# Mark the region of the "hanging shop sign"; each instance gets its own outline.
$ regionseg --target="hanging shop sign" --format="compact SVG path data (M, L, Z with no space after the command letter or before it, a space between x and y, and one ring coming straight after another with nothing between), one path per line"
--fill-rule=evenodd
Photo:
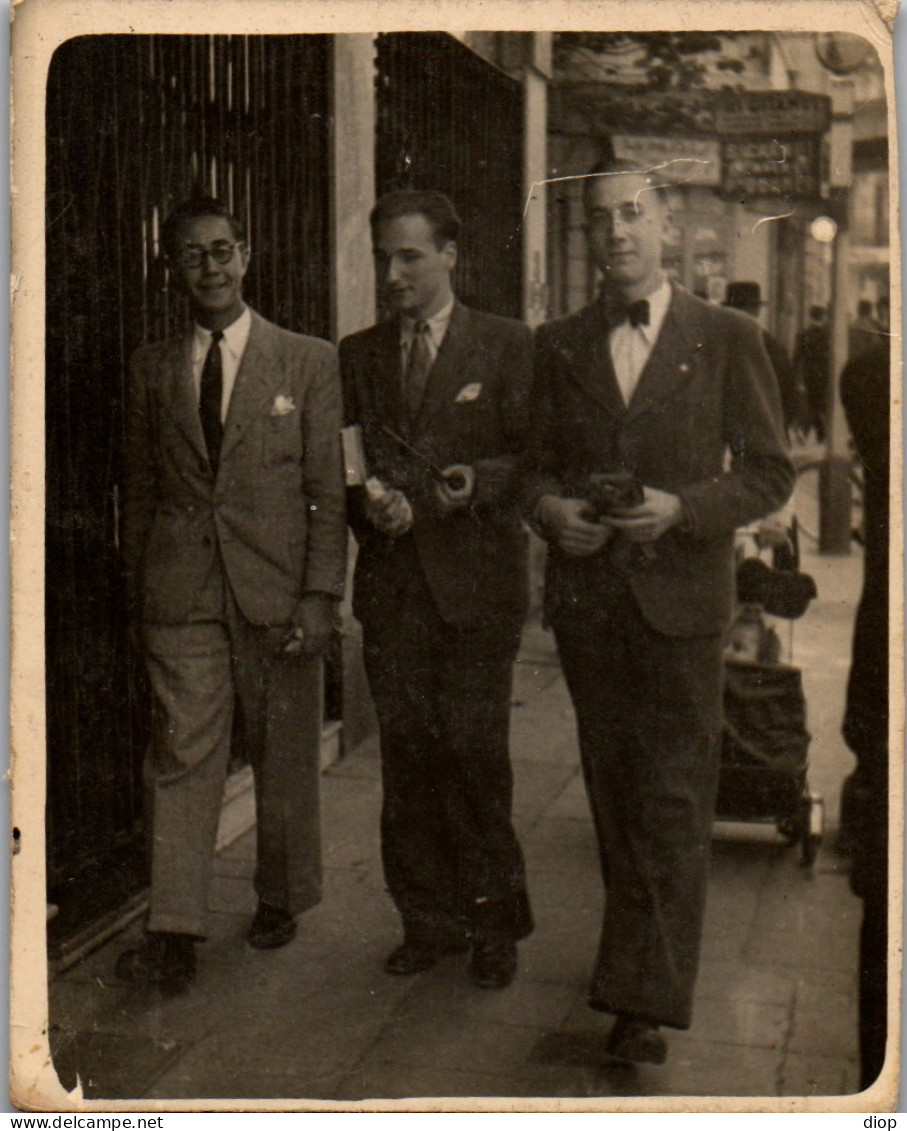
M747 199L771 197L784 197L790 199L815 199L820 197L822 185L821 135L789 136L785 135L780 138L758 136L723 139L721 146L722 192L727 195Z
M620 126L610 137L616 156L635 160L675 184L717 188L722 194L739 200L814 201L821 199L828 176L828 157L822 148L831 126L831 100L827 96L799 90L653 92L626 84L582 82L555 91L554 102L562 116L569 110L574 121Z
M791 134L824 133L829 127L831 120L831 100L826 96L797 90L779 91L742 91L722 91L718 96L716 110L716 128L719 135L774 135L783 137Z

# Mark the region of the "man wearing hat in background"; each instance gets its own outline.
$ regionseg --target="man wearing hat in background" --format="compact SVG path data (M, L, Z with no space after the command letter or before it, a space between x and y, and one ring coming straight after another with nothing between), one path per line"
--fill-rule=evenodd
M805 407L803 400L802 390L798 390L794 369L787 351L776 337L763 328L762 336L764 345L774 368L780 392L785 427L787 431L805 426ZM728 283L726 290L724 305L744 312L759 321L761 309L765 304L762 300L759 282L737 281Z

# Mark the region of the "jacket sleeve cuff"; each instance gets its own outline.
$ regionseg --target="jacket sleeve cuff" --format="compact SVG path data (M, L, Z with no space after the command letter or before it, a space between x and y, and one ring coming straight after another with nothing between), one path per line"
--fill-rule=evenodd
M682 492L678 495L682 511L682 516L680 522L676 525L675 529L678 534L684 535L690 537L697 537L698 525L696 520L695 511L688 498Z
M290 623L297 628L302 624L303 610L318 605L332 609L332 619L336 628L340 627L341 621L340 606L341 598L335 594L318 591L309 591L297 602L290 619Z
M531 512L527 515L526 520L531 529L546 541L550 538L552 534L550 523L545 521L545 513L547 509L546 504L549 499L559 497L547 493L540 496Z

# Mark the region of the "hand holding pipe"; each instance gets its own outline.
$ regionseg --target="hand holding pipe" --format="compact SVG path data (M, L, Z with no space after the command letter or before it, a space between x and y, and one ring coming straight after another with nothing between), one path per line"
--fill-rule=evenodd
M458 472L448 476L427 456L412 445L387 424L382 425L382 431L419 462L437 482L448 484L452 490L457 491L462 490L466 484L465 476Z

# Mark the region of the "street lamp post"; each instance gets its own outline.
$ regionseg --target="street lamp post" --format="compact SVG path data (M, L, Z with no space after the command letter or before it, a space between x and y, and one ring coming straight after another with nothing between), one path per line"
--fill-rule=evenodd
M819 486L819 551L826 554L849 554L851 539L851 509L850 462L846 452L846 428L837 387L837 376L842 367L847 348L847 314L846 293L847 271L847 237L846 226L838 227L832 243L832 274L829 367L826 395L826 453L820 469Z
M847 448L847 430L837 386L839 375L846 361L848 350L848 283L849 249L847 195L851 187L852 121L854 98L853 83L847 80L836 79L831 82L832 116L830 136L830 181L836 216L824 230L832 239L832 299L830 317L830 360L826 398L826 454L820 473L819 524L819 552L830 554L849 554L851 546L851 509L850 460ZM822 230L817 220L812 227L813 238L822 238Z

